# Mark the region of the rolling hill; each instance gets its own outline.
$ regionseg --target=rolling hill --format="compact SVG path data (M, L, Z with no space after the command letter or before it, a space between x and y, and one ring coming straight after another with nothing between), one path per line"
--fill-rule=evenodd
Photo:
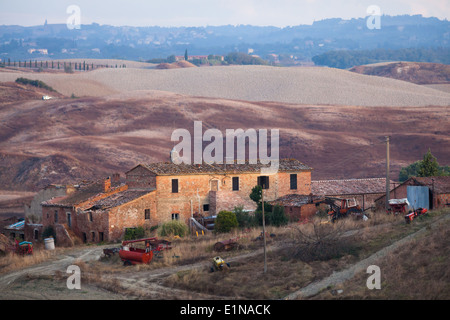
M450 153L449 111L447 106L411 107L384 107L342 106L272 102L260 102L201 97L151 90L142 90L97 97L55 99L44 101L26 97L21 101L4 102L0 109L0 181L4 189L17 190L35 190L49 183L66 183L83 179L101 178L116 172L123 173L138 163L169 160L169 152L176 143L169 140L174 129L183 128L193 131L193 121L203 121L203 130L215 127L223 132L227 129L280 129L280 157L285 158L295 157L314 168L313 179L380 177L384 175L385 165L384 135L391 135L391 166L393 177L397 175L401 167L420 159L429 147L443 166ZM21 90L12 85L7 89L12 96L15 90Z
M66 96L103 96L118 93L126 93L138 90L151 90L166 91L193 96L239 100L275 102L302 104L372 106L424 106L435 105L446 106L450 105L450 93L390 78L358 74L345 70L329 68L306 67L298 68L294 67L246 66L224 66L226 67L182 68L163 70L135 68L102 69L86 72L77 72L73 74L17 71L0 72L0 81L14 81L19 77L41 80Z

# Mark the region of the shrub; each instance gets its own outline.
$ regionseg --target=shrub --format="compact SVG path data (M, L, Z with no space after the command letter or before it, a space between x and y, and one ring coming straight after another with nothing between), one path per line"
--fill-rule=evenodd
M271 218L270 221L271 225L275 226L279 226L286 225L288 222L288 218L285 214L284 207L279 205L275 205L273 208L273 211L270 218Z
M20 83L26 85L31 85L36 87L41 88L54 92L55 90L42 81L38 80L33 80L21 77L19 78L17 78L15 82L18 83Z
M238 227L238 221L234 212L228 211L221 211L217 216L217 217L215 221L215 232L220 233L224 233L229 232L233 229Z
M183 237L188 234L189 229L188 228L186 224L177 220L173 220L162 224L158 229L159 229L159 235L162 236L176 236Z
M238 206L240 207L235 207L233 211L235 213L239 228L248 228L256 225L255 219L254 216L250 215L248 212L244 211L242 206Z
M145 230L144 227L140 226L139 227L133 228L127 228L125 231L124 240L132 240L144 238L145 234Z

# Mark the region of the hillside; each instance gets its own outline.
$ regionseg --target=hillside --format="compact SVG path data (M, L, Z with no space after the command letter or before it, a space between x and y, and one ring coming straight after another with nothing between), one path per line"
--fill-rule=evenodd
M225 66L210 68L179 68L167 70L127 68L111 68L70 74L58 73L0 72L0 81L14 81L19 77L42 80L59 92L67 96L74 94L79 97L88 96L100 96L131 92L135 90L151 90L168 91L186 95L252 101L275 101L285 103L304 104L374 106L424 106L433 105L448 106L450 102L450 93L393 79L358 74L350 71L330 68L305 67L299 68L294 67L246 66Z
M419 159L430 148L442 165L448 165L449 144L449 107L376 107L326 106L272 102L253 102L197 97L158 91L134 91L111 96L74 99L35 100L12 102L3 105L0 109L0 182L4 189L19 190L35 190L49 183L66 183L70 181L103 177L114 172L123 173L138 163L169 160L169 153L175 143L169 140L174 129L185 128L192 132L194 120L202 120L204 129L217 128L223 132L227 129L248 128L280 129L280 157L285 158L295 157L314 168L313 179L378 177L384 175L385 165L385 148L383 137L391 134L391 166L393 177L397 175L401 167ZM10 88L11 94L18 89Z
M350 69L350 71L361 74L378 76L401 80L423 85L440 84L450 84L450 65L439 64L435 63L403 62L394 62L396 63L391 63L357 66Z

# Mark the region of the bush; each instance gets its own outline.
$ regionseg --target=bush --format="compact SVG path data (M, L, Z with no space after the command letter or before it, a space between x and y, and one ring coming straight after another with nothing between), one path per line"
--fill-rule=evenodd
M215 232L220 233L225 233L229 232L233 229L238 227L238 221L235 213L230 211L221 211L217 216L216 220L215 221Z
M17 78L15 82L18 83L26 85L31 85L40 88L46 89L46 90L54 92L55 90L42 81L38 80L33 80L21 77L19 78Z
M144 227L140 226L139 227L133 228L127 228L125 231L124 240L131 240L140 239L145 237L145 231Z
M274 226L278 226L286 225L288 222L288 218L285 214L284 207L279 205L275 205L273 208L273 210L270 221L270 224Z
M239 228L247 228L255 226L256 224L255 218L247 212L244 211L242 206L238 207L235 207L233 211L235 213Z
M188 234L189 230L186 224L177 220L173 220L162 224L158 229L159 229L159 235L162 236L176 236L183 237Z

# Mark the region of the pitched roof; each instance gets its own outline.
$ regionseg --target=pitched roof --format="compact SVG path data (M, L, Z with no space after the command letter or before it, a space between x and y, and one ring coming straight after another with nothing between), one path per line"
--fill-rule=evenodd
M268 168L274 163L265 164L261 164L258 160L258 164L251 164L247 161L243 164L234 163L232 164L209 164L205 163L201 164L175 164L171 162L162 162L147 164L141 164L141 166L158 175L172 175L195 174L225 174L248 173L257 173L263 168ZM295 159L280 159L278 167L278 172L312 171L312 168Z
M284 196L283 196L275 200L269 202L273 205L279 205L291 207L298 207L312 202L310 201L318 198L315 196L312 197L308 195L293 194L289 194Z
M314 195L339 195L366 194L371 194L382 193L386 191L386 178L368 178L366 179L353 179L333 180L329 180L311 181L311 190Z
M42 206L50 206L67 207L71 207L87 201L91 198L98 195L104 193L104 180L93 182L88 182L77 185L75 191L65 196L56 197L41 203ZM111 188L114 189L114 187Z
M104 210L110 208L116 207L122 205L139 198L154 191L155 189L147 189L143 190L127 190L120 192L115 193L111 195L93 202L89 202L89 203L79 208L85 210Z
M411 180L410 179L418 184L425 186L429 186L431 190L432 189L434 188L434 192L438 194L450 193L450 176L436 176L432 177L413 177L407 180Z

